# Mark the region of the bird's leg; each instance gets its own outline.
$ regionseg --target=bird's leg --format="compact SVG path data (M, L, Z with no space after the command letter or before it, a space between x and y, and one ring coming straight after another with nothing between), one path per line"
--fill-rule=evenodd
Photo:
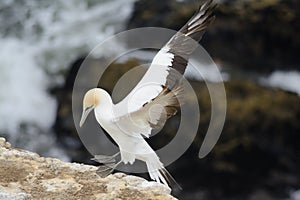
M94 158L90 159L100 163L106 164L115 163L116 161L116 159L115 159L120 153L121 152L117 152L117 153L111 156L101 155L95 155Z
M109 164L105 166L105 165L99 167L96 172L99 176L103 178L107 176L112 173L115 169L122 161L121 159L119 162L113 165Z

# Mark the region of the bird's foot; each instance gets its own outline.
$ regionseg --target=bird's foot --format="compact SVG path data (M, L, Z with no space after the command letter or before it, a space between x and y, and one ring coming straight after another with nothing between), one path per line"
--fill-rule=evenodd
M114 168L114 164L106 164L108 165L103 165L99 166L97 170L96 171L96 172L101 178L105 178L106 177L112 173L114 169L113 166Z
M111 156L101 155L95 155L94 158L90 159L100 163L104 164L115 163L116 161L115 157Z
M107 164L115 163L116 161L116 157L121 153L119 152L111 156L101 155L95 155L94 158L90 159L93 160L100 163Z
M104 165L103 165L99 167L98 168L96 172L99 176L103 178L106 177L112 173L115 169L122 161L122 160L120 161L116 164L112 164L112 163Z

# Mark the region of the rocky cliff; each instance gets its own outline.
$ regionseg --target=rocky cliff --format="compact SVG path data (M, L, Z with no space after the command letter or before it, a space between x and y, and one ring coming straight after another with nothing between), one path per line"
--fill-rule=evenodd
M68 163L52 158L44 158L35 153L19 149L12 148L10 143L6 142L4 138L0 138L0 199L10 200L15 199L91 199L141 199L148 199L171 200L175 198L170 195L170 189L163 185L153 182L149 182L141 177L129 176L122 173L117 173L101 179L96 173L97 167L75 163Z

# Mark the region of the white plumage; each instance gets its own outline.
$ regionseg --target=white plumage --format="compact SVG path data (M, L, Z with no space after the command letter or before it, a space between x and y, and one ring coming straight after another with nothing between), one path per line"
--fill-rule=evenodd
M179 104L178 99L182 98L183 90L176 72L183 74L187 64L187 60L190 55L195 49L194 42L200 40L206 27L210 24L214 17L211 15L213 7L212 2L208 0L179 32L173 36L170 40L157 54L154 58L149 68L143 77L133 90L118 104L114 104L110 96L105 90L98 88L91 89L85 94L83 102L83 112L80 124L81 127L89 113L94 109L96 119L99 123L119 146L121 157L121 162L133 164L136 159L140 160L145 162L151 179L166 185L170 182L176 182L164 167L159 158L143 137L149 137L153 129L162 127L167 119L176 114Z

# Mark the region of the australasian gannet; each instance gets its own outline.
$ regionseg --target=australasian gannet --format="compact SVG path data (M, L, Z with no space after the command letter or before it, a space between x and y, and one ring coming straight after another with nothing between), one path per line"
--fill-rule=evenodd
M83 112L80 123L81 127L89 113L94 109L96 119L117 144L120 150L121 156L121 160L111 169L113 170L120 162L133 164L136 158L137 159L145 162L151 179L164 184L168 186L168 182L172 184L177 183L164 167L159 158L143 137L149 137L152 130L163 125L168 118L175 115L179 106L178 100L182 95L182 86L176 72L180 72L183 76L190 56L197 47L196 43L200 41L206 29L214 19L212 12L215 7L211 0L209 0L202 5L195 14L167 43L155 56L149 68L143 77L135 87L121 102L114 104L109 93L102 89L96 88L89 90L85 95L83 101ZM96 160L101 160L101 157L95 157Z

